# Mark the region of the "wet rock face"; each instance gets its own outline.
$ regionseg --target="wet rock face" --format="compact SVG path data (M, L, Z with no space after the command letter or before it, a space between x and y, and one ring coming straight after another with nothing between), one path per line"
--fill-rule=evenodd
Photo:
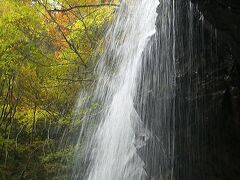
M194 4L198 6L198 8L203 14L206 19L216 28L223 33L225 33L227 37L228 36L229 40L228 40L232 47L232 52L239 64L240 64L240 11L240 1L238 0L191 0Z
M189 0L176 0L175 3L176 8L174 24L176 31L170 33L170 39L175 42L176 79L175 95L170 98L162 92L164 88L170 85L162 79L161 71L165 71L172 64L168 64L162 69L161 62L167 58L161 56L165 51L161 50L162 42L160 35L158 45L154 47L152 53L155 57L146 61L144 67L154 74L153 78L142 77L149 90L147 94L141 94L140 97L146 97L144 107L139 109L139 114L145 112L141 118L150 128L152 137L147 143L146 148L139 153L146 164L146 171L150 179L197 180L237 180L240 176L240 32L239 28L240 24L240 0L192 0L194 7L189 3ZM162 25L162 18L165 14L159 7L158 11L157 32L161 35ZM160 110L164 108L164 112ZM167 22L171 25L172 22ZM169 73L167 76L171 77Z
M179 61L177 68L180 75L177 82L178 93L177 104L180 108L177 109L178 115L176 122L179 122L176 128L178 135L176 139L176 153L178 156L176 160L176 176L180 179L234 180L239 179L240 175L240 78L240 0L191 0L204 17L205 21L203 25L202 33L205 38L201 43L205 47L199 54L206 54L193 57L195 58L183 57L183 59L191 59L191 61ZM189 27L185 25L180 33L184 40L188 38L183 32ZM179 52L184 52L184 49L180 49ZM194 35L198 36L197 30ZM187 113L185 108L190 109ZM194 49L199 48L194 45ZM195 44L199 40L195 40Z

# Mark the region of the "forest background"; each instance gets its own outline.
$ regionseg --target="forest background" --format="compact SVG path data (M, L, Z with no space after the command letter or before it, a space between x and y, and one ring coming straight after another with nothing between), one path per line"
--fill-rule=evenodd
M66 164L71 162L73 151L73 145L61 146L66 136L77 133L81 124L81 118L79 117L77 125L71 126L74 112L74 108L78 97L79 91L88 87L94 82L94 67L98 60L98 56L104 46L104 34L117 8L117 1L108 0L10 0L0 0L0 180L21 179L58 179L57 172L61 171L61 179L65 179L70 170ZM89 109L84 109L80 114L84 114ZM69 161L63 164L62 159ZM98 46L98 53L94 52Z

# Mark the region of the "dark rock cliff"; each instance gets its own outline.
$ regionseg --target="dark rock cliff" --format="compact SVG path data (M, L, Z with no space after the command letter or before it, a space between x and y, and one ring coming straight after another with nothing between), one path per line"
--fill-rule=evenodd
M139 150L139 153L144 161L149 180L167 179L182 180L240 180L240 0L190 0L175 0L167 10L163 5L166 1L162 1L158 9L157 30L157 42L152 49L152 57L146 60L143 69L143 75L140 87L139 101L142 107L137 107L140 116L143 121L151 131L151 137L147 142L145 148ZM168 69L173 66L172 61L175 65L176 74L170 74L174 72ZM172 88L172 84L174 84L174 93L171 92ZM171 57L171 52L175 52L174 57ZM163 29L170 30L166 33Z
M192 1L198 8L202 13L207 20L220 32L226 36L226 42L227 40L229 45L232 49L231 52L235 59L239 64L240 62L240 1L238 0L192 0Z
M164 8L160 5L158 9L158 18L157 22L158 42L152 53L154 57L147 61L145 68L155 76L151 79L146 74L142 79L146 81L149 87L143 86L152 93L145 95L141 93L140 97L146 97L144 107L138 112L147 112L141 117L150 129L154 138L150 139L142 153L142 157L146 163L146 170L150 180L166 179L185 180L240 180L240 0L192 0L193 5L187 0L175 0L175 7L171 7L168 11L172 11L172 15L164 13ZM176 61L176 80L175 95L166 93L164 89L168 90L171 85L171 75L166 68L162 69L161 66L168 67L173 65L168 61ZM169 31L168 40L173 42L167 45L170 49L164 49L164 39L165 35L162 30L163 26L166 21ZM175 47L175 60L170 58L166 52L172 51ZM162 17L168 17L168 21Z
M176 155L175 175L176 179L191 180L235 180L240 179L240 0L191 0L195 6L191 11L188 0L184 2L180 0L178 5L179 11L178 15L179 33L177 37L177 46L179 49L177 53L179 60L177 67L180 75L177 80L176 117ZM192 42L188 42L192 31L193 36ZM200 23L201 16L205 19ZM182 52L185 52L182 57Z

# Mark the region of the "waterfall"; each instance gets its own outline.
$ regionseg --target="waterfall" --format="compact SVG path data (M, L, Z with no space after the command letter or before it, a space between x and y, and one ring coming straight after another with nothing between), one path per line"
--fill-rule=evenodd
M139 91L138 111L145 126L150 132L151 135L145 146L142 149L140 154L145 163L145 168L150 179L166 179L168 180L173 179L174 172L175 130L175 109L176 75L176 62L175 58L176 44L176 13L176 7L175 0L161 0L158 9L158 16L156 24L157 28L157 32L152 40L152 45L148 55L144 60L144 64L142 70L141 84L139 85L140 93Z
M116 11L116 15L106 35L104 51L96 68L96 83L91 87L94 91L81 92L78 103L76 117L77 123L81 122L81 129L75 150L73 170L70 179L83 180L165 180L181 179L185 180L200 179L208 179L208 175L212 170L205 164L210 164L208 158L215 152L209 147L217 141L211 135L217 125L209 123L208 117L212 118L216 112L214 108L206 110L205 103L210 104L215 101L213 97L205 96L205 92L212 92L214 87L207 87L206 84L212 82L213 74L211 69L221 69L215 64L210 67L210 63L215 63L216 54L215 49L216 41L209 24L206 24L202 15L188 0L122 0L120 6ZM81 110L88 109L94 107L82 114ZM210 34L210 38L205 38L206 34Z
M136 105L139 82L140 84L143 63L143 59L148 55L147 50L151 49L151 40L157 30L155 26L157 15L156 10L159 4L159 0L131 0L129 1L122 1L112 25L109 29L106 36L106 48L97 66L96 71L98 77L95 90L90 101L98 104L100 107L95 118L90 115L91 118L84 117L85 123L94 122L90 129L96 126L98 127L91 131L91 138L87 142L87 151L85 161L87 165L86 170L83 176L78 172L80 171L78 154L79 152L79 147L76 148L76 154L74 170L72 175L72 179L100 180L138 180L146 178L145 165L139 156L137 151L145 145L151 133L145 128L136 109ZM90 128L85 126L83 129ZM78 145L80 146L80 139Z

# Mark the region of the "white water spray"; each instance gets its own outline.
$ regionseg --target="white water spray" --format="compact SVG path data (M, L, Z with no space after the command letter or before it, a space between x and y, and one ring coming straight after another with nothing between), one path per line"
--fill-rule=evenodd
M101 113L98 114L98 127L94 133L92 139L88 142L89 150L88 154L90 154L89 163L84 179L91 180L136 180L145 179L146 175L143 162L137 154L137 148L142 147L150 134L144 129L140 118L136 111L134 102L136 97L138 84L140 79L142 63L144 51L149 44L150 38L155 34L155 23L157 15L156 10L159 4L159 0L133 0L131 1L122 1L116 17L115 22L108 31L106 38L107 43L105 52L101 59L97 69L97 76L99 77L93 99L102 105ZM79 179L79 175L73 175L71 179Z

